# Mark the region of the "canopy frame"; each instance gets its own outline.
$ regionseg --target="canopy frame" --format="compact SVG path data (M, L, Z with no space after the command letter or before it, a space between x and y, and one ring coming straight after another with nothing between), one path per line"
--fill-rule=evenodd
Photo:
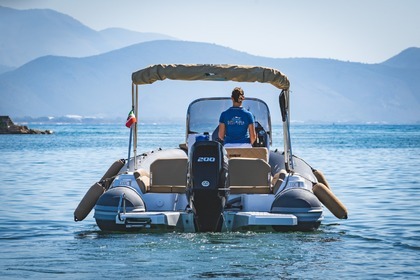
M281 90L279 97L279 103L282 115L285 165L285 169L289 172L293 167L293 160L289 127L290 123L289 89L290 83L286 75L275 69L266 67L220 64L156 64L132 73L132 103L136 116L138 115L138 86L141 85L151 84L157 81L162 81L166 79L190 81L224 81L268 83ZM137 122L135 122L133 148L135 161L134 168L137 169L136 151L137 153Z

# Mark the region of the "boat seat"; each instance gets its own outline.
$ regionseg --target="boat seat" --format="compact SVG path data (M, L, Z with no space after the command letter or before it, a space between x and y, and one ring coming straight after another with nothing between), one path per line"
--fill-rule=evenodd
M226 148L227 153L229 158L256 158L264 160L268 163L269 152L268 154L268 149L264 147L254 147L252 148Z
M271 184L271 169L269 164L265 160L257 158L231 158L229 161L229 167L228 171L229 175L230 194L267 194L272 193Z
M187 158L169 158L167 159L158 159L153 162L150 166L150 184L147 192L164 193L185 193L187 181Z
M280 187L283 182L287 176L288 175L285 169L281 169L280 172L277 173L273 176L272 181L272 190L274 194L276 194Z
M137 169L133 174L140 189L142 193L145 193L149 191L150 181L150 177L149 172L148 172L144 169Z

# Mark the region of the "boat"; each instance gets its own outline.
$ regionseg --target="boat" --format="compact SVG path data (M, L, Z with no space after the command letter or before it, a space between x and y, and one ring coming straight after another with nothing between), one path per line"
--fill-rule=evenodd
M283 148L272 148L273 130L269 108L263 100L256 98L246 98L242 105L254 114L257 139L251 148L225 147L217 136L219 114L232 105L229 97L198 98L189 105L186 116L185 142L174 148L137 152L137 136L139 123L135 122L130 126L130 138L127 158L115 161L99 181L93 184L82 199L74 212L74 221L82 221L94 208L94 218L101 231L172 232L221 232L244 231L315 231L324 219L324 206L339 219L347 219L347 209L334 194L322 172L312 167L302 159L292 153L290 130L290 83L286 75L278 70L266 67L234 65L157 64L132 73L132 117L138 116L139 108L138 99L140 86L168 79L187 81L224 81L268 83L279 89L279 104L283 130Z

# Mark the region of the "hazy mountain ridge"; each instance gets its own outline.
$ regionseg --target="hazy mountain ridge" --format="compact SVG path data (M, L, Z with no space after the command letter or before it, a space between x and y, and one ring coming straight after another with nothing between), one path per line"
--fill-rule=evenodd
M394 67L412 69L419 69L420 67L420 55L419 48L413 47L412 47L403 51L399 54L389 59L382 63L382 64L387 66Z
M170 40L154 40L161 38L174 39L166 35L134 32L115 28L98 31L90 29L71 17L49 10L33 10L19 11L0 6L0 35L11 37L0 46L0 114L20 118L27 116L38 118L50 116L80 115L90 120L100 118L107 119L124 118L131 106L131 73L152 64L163 63L199 63L257 65L277 68L288 76L291 82L292 121L337 122L370 122L411 123L420 121L419 105L420 101L420 48L409 48L380 64L369 64L346 62L329 59L296 58L278 59L256 56L213 44ZM140 87L141 120L184 120L187 106L195 98L210 96L228 96L235 83L184 82L168 81ZM260 97L268 103L274 120L279 120L278 103L278 90L269 85L249 83L242 85L248 96ZM17 68L5 66L4 60L28 59L32 56L37 58ZM147 41L122 48L118 47L141 40Z
M13 71L0 75L0 96L2 100L0 111L4 114L20 117L27 115L32 117L74 115L112 118L124 116L130 109L131 73L152 64L161 63L217 63L251 65L259 65L276 68L288 75L292 86L292 120L306 121L349 122L371 122L410 123L419 121L419 84L415 79L419 74L419 70L412 70L415 66L408 68L394 67L383 64L363 64L324 59L274 59L254 56L212 44L166 40L141 43L99 55L82 58L47 56L35 60ZM181 119L185 117L186 107L190 101L199 97L228 95L234 83L204 82L190 82L168 81L140 87L141 118L150 120ZM274 114L274 120L278 119L277 91L274 87L252 83L242 84L248 94L265 100Z
M95 55L140 42L159 39L171 39L172 37L165 35L153 33L144 33L131 31L119 28L108 29L100 31L96 31L84 25L77 20L67 15L48 9L41 9L19 10L0 6L0 37L3 41L0 45L0 65L11 67L20 66L32 60L42 56L49 55L80 57ZM2 71L2 67L0 67L0 74Z
M113 49L117 49L121 48L138 43L142 42L167 39L170 40L176 40L176 38L171 36L166 35L157 33L145 32L141 32L133 31L121 28L109 28L99 31L99 32L109 44Z

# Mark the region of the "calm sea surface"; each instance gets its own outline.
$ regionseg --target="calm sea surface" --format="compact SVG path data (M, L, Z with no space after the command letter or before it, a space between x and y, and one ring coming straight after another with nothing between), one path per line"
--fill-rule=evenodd
M89 187L96 182L116 159L127 157L129 130L122 125L30 125L34 128L55 130L53 135L0 135L0 279L208 279L420 279L420 125L292 125L293 152L326 175L334 192L349 209L349 220L338 220L326 209L323 224L318 231L311 233L242 233L188 234L178 233L156 234L106 234L99 231L91 214L82 222L73 222L73 211ZM139 134L139 151L176 146L184 140L184 125L142 125ZM282 148L281 129L274 136L274 146Z

